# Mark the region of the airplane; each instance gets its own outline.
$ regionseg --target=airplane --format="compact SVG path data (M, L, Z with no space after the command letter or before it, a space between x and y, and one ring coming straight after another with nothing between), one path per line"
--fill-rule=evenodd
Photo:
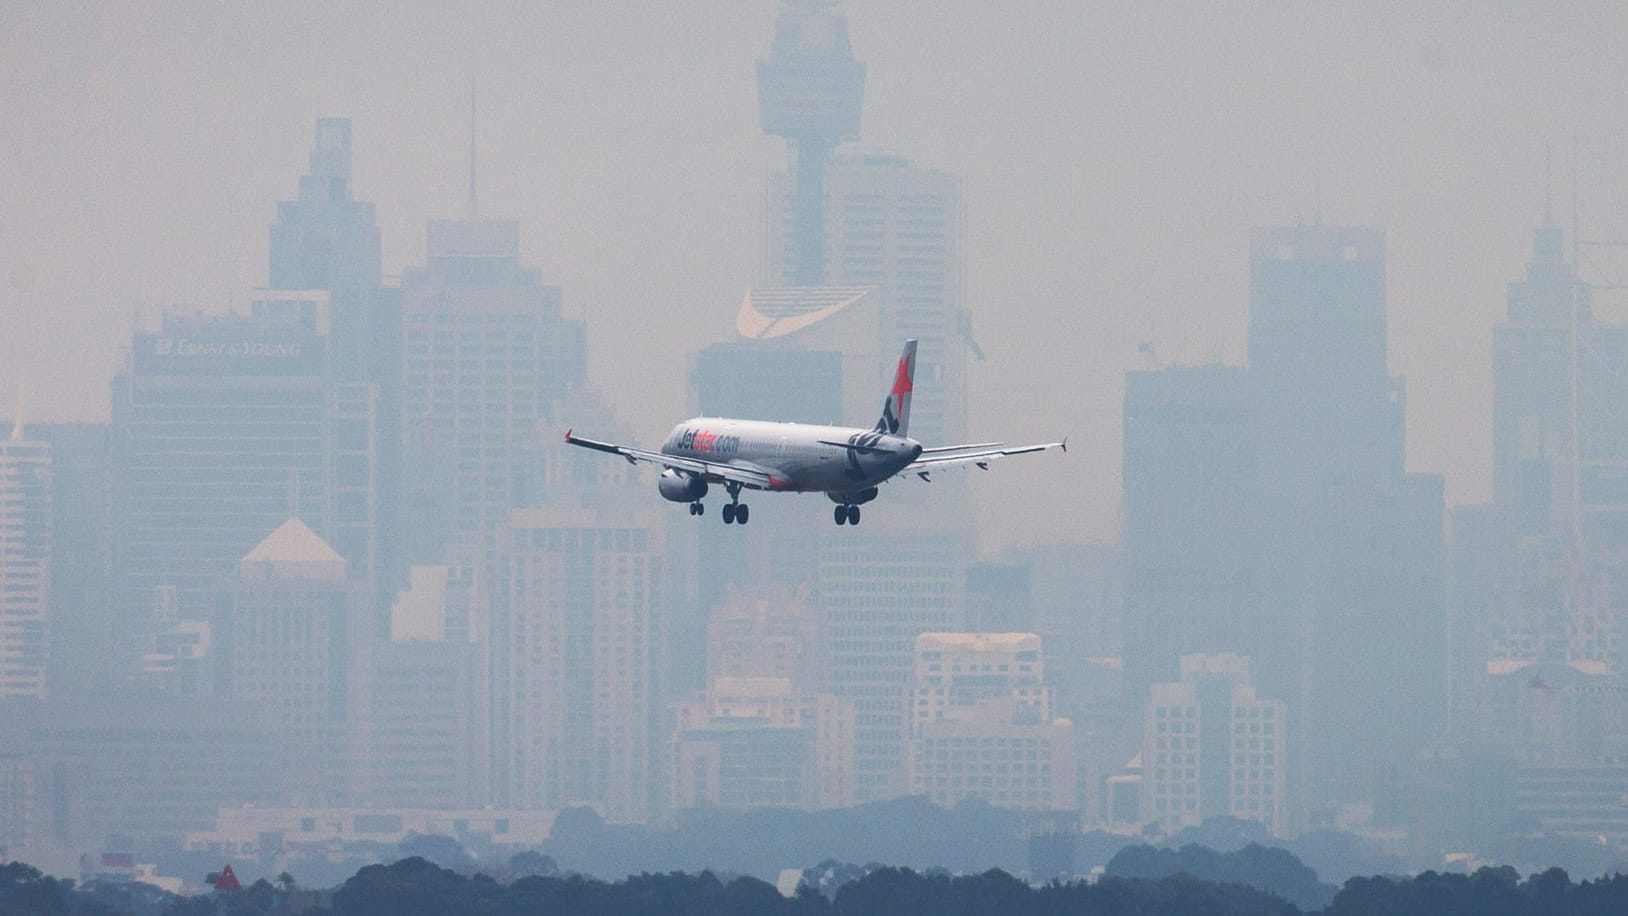
M928 481L932 471L948 466L972 464L986 471L991 460L1059 448L1066 452L1068 440L1014 447L995 442L929 447L907 436L918 340L910 339L904 343L894 379L878 420L871 429L770 421L697 417L676 424L658 451L581 438L568 429L564 438L570 444L624 457L629 463L647 462L664 466L657 489L666 500L689 503L690 515L703 516L710 485L722 484L731 500L721 510L725 524L748 524L751 510L739 499L743 489L777 492L820 492L836 504L832 515L836 525L859 525L861 505L876 498L881 483L906 472Z

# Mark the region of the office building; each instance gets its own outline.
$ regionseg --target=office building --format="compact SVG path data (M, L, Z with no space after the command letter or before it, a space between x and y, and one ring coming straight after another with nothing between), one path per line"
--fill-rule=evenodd
M508 590L502 634L506 676L498 681L507 694L499 705L510 719L498 737L506 804L520 808L591 806L609 822L644 823L654 817L661 792L659 727L666 648L666 525L657 510L645 508L621 511L550 507L515 510L504 530Z
M738 315L739 323L761 335L710 346L690 358L690 414L814 423L871 423L883 388L865 384L864 408L844 403L852 388L844 382L857 364L860 377L868 380L874 374L873 332L853 333L875 319L877 299L867 290L749 290ZM728 527L704 524L694 533L693 598L675 606L672 626L673 696L682 696L704 689L706 664L704 653L708 612L724 603L733 589L755 592L777 574L778 544L797 537L810 521L810 508L793 500L776 499L774 507L756 517L753 538L742 538ZM858 336L867 349L855 355L840 348Z
M1040 637L1026 633L925 633L915 638L914 682L909 694L909 791L949 808L971 798L999 807L1037 811L1072 811L1077 809L1074 724L1054 715L1054 690L1045 683Z
M1250 679L1250 661L1231 653L1183 656L1179 681L1152 684L1144 718L1141 776L1141 817L1158 823L1167 833L1194 826L1212 817L1225 816L1261 822L1277 836L1287 828L1285 807L1288 721L1283 701L1258 698Z
M1259 394L1251 369L1216 365L1130 372L1126 376L1123 415L1123 539L1126 684L1130 698L1144 697L1150 683L1173 680L1183 653L1228 651L1260 654L1282 634L1265 625L1258 612L1261 557L1258 508L1263 490Z
M300 805L341 805L354 789L355 761L352 751L357 685L369 670L368 658L373 642L370 584L347 578L345 560L298 518L289 518L242 557L238 575L221 588L212 633L217 697L262 709L276 736L286 776L280 796Z
M409 587L397 597L388 638L376 641L370 651L368 674L358 688L358 720L355 739L360 799L377 806L428 809L465 809L486 803L489 797L491 681L487 663L487 629L480 577L482 564L471 562L458 565L416 566L409 570Z
M1564 259L1562 229L1547 223L1534 232L1532 257L1526 266L1526 278L1508 285L1506 319L1493 330L1494 436L1494 503L1508 532L1515 536L1571 533L1575 439L1573 402L1575 358L1574 335L1587 338L1600 328L1593 318L1588 288L1578 278L1575 266Z
M922 167L899 155L870 151L834 153L825 172L825 286L875 288L881 301L881 320L877 323L878 391L885 390L901 342L908 337L919 340L910 435L926 443L966 442L966 360L971 343L970 324L962 282L962 213L959 183L952 175ZM784 175L771 187L768 283L793 283L797 236L787 215L794 210L795 185ZM864 378L854 377L848 384L865 386Z
M831 695L799 692L790 678L713 678L703 696L672 704L677 727L672 739L672 771L668 778L670 803L674 809L713 807L739 811L769 808L820 810L853 806L853 703Z
M967 617L963 628L970 632L1035 632L1035 624L1031 587L1032 568L1027 563L980 561L967 567Z
M39 841L40 819L44 814L38 798L36 764L29 756L14 749L0 750L0 848L7 849L9 854L34 847Z
M164 703L113 691L94 704L75 698L0 702L0 767L22 765L27 769L20 776L33 799L32 839L40 846L84 850L115 836L128 839L135 849L177 848L186 832L212 828L218 809L274 802L281 780L278 735L253 707L214 699Z
M53 568L53 514L52 455L49 443L30 438L18 416L7 439L0 441L0 699L19 697L44 698L48 694Z
M781 592L770 598L736 592L710 613L706 640L707 680L704 690L671 706L677 722L671 748L670 803L674 808L717 806L738 810L771 807L817 810L854 805L854 703L822 690L824 672L820 610L803 595Z
M109 426L104 423L30 424L31 435L51 445L51 548L49 690L54 696L86 695L108 686L108 679L122 648L113 642L114 629L110 609L112 531L110 523L110 465Z
M1372 797L1373 774L1384 763L1410 759L1445 726L1446 618L1443 483L1439 476L1408 474L1404 466L1406 386L1387 374L1384 237L1380 231L1316 225L1254 230L1251 237L1250 372L1258 389L1261 471L1259 544L1271 562L1259 565L1260 611L1254 622L1265 638L1247 648L1263 693L1290 698L1293 743L1290 752L1297 816Z
M825 689L855 703L856 796L861 803L897 797L908 792L906 749L909 727L905 699L913 681L917 636L927 632L952 632L965 616L965 577L972 547L962 536L913 528L920 516L874 524L869 517L860 531L822 530L816 545L815 598L824 612Z
M389 605L401 583L399 577L400 527L398 494L401 484L401 289L381 287L381 242L373 204L354 200L351 181L352 129L349 119L319 118L308 173L299 179L297 199L278 203L278 220L270 228L268 287L277 292L270 296L292 298L319 293L329 312L328 356L332 398L339 413L365 411L373 418L365 441L335 442L338 450L366 454L367 486L355 473L336 481L336 528L324 534L353 565L352 575L374 579L377 620L382 625L388 618ZM343 478L363 460L359 454L332 456L336 477Z
M135 334L128 362L113 382L112 454L113 608L120 630L114 644L129 645L179 619L206 620L217 581L236 572L239 559L291 515L300 517L345 557L352 578L369 578L374 555L370 538L369 491L377 488L377 469L370 459L375 434L368 393L329 383L325 308L317 298L282 296L253 302L248 314L165 316L159 330Z
M297 198L277 204L278 219L270 228L268 287L275 290L326 290L331 308L331 346L336 378L347 381L373 381L380 375L374 343L380 337L373 312L374 294L381 284L381 241L373 204L354 200L351 187L352 127L349 119L325 118L317 120L308 173L299 179Z
M1499 659L1488 662L1478 710L1482 738L1519 767L1563 768L1596 766L1617 761L1628 748L1628 694L1621 689L1620 681L1605 661L1535 662Z
M582 386L586 366L582 323L562 317L560 288L541 284L537 271L520 265L518 224L508 221L431 221L427 235L427 265L406 271L402 283L404 321L403 394L406 554L414 564L443 563L447 544L468 543L492 552L511 508L528 502L517 498L517 488L525 478L521 459L558 401Z
M1401 467L1398 415L1387 370L1384 236L1377 230L1318 225L1255 229L1250 239L1251 269L1248 363L1261 390L1263 446L1270 467L1280 467L1282 497L1295 506L1316 498L1330 485L1372 485L1388 481Z

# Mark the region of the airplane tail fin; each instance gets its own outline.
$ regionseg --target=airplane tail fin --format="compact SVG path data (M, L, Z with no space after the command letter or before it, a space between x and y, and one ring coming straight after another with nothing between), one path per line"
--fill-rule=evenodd
M917 347L917 339L907 339L904 344L891 388L885 400L881 414L874 428L876 432L903 436L907 434Z

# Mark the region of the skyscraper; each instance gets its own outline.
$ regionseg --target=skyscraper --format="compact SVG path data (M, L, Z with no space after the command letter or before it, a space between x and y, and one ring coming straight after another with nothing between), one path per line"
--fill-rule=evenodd
M909 787L905 741L910 731L905 699L912 684L917 637L924 632L953 632L965 616L965 575L972 547L965 538L940 532L915 531L905 536L903 525L871 526L867 521L867 529L857 533L823 529L817 541L816 595L823 609L827 690L855 703L856 796L861 803L904 795Z
M339 483L340 528L327 533L330 540L360 573L374 577L377 616L382 624L398 584L400 455L401 439L401 300L399 288L381 289L381 242L373 204L355 200L351 194L352 130L350 119L319 118L308 173L300 178L297 199L278 204L278 220L270 228L268 287L296 296L320 290L327 302L329 375L335 403L340 411L368 410L375 419L367 441L343 443L350 456L334 456L336 471L356 464L362 451L377 484L360 493L356 482Z
M1268 473L1261 464L1260 397L1250 369L1213 365L1132 372L1126 375L1123 418L1124 611L1128 631L1124 651L1127 696L1142 699L1151 683L1173 680L1181 656L1186 653L1232 651L1270 658L1276 666L1288 661L1265 651L1264 641L1282 638L1264 627L1258 612L1261 548L1258 507Z
M1152 684L1144 719L1142 815L1172 832L1220 815L1261 822L1277 835L1287 828L1286 776L1289 718L1283 701L1259 697L1250 679L1250 660L1230 653L1183 655L1178 680Z
M834 153L825 172L823 229L827 253L823 285L843 287L875 287L882 303L877 327L878 385L891 374L889 361L905 338L919 339L910 435L930 444L966 441L966 358L970 343L970 320L964 299L962 251L963 219L959 182L952 175L919 166L901 155L872 151ZM782 174L771 188L767 275L771 283L795 283L799 238L787 216L799 204L789 177ZM847 384L865 386L866 379L851 378Z
M1509 285L1507 319L1494 328L1494 504L1501 588L1489 597L1486 653L1490 659L1560 663L1601 662L1621 673L1620 621L1627 613L1622 559L1628 547L1628 497L1620 483L1628 474L1628 385L1628 325L1601 319L1593 313L1591 289L1564 258L1562 232L1547 221L1534 232L1533 252L1525 280Z
M337 805L346 802L355 773L352 749L355 687L368 671L367 657L373 639L370 583L348 579L345 560L296 516L281 524L241 558L238 575L224 584L215 613L213 643L217 693L221 699L260 705L275 730L287 778L283 798L302 805Z
M49 444L27 437L20 415L15 419L8 439L0 440L0 699L15 697L44 698L48 692L51 609L53 496L51 450Z
M1384 240L1381 231L1317 225L1254 230L1251 237L1250 370L1259 393L1261 477L1260 522L1262 557L1257 631L1265 636L1248 650L1263 692L1287 698L1293 718L1289 765L1295 774L1295 803L1319 808L1368 797L1380 763L1410 757L1444 725L1446 647L1443 484L1439 475L1407 474L1404 467L1405 395L1402 380L1389 378L1387 367Z
M415 563L443 563L447 544L461 542L492 549L511 508L527 501L517 492L526 478L522 464L542 422L552 416L555 403L582 386L586 369L582 323L562 317L560 288L541 284L537 271L520 265L518 224L498 221L432 221L428 227L426 266L407 270L402 285L405 331L403 408L405 493L403 513L410 532L406 552Z
M59 423L31 425L32 434L51 445L52 524L50 690L53 695L84 694L106 686L120 647L113 643L114 630L110 608L111 551L109 426L105 423Z
M643 823L653 817L660 790L658 738L666 628L665 524L654 510L610 511L564 507L516 509L505 529L508 588L503 633L505 730L500 733L505 803L518 808L593 806L608 822Z
M787 0L777 21L774 48L758 68L760 107L764 132L790 139L794 157L789 170L771 181L762 283L747 295L736 321L741 337L766 350L775 347L842 353L841 422L867 425L894 369L893 358L904 338L918 339L910 435L930 444L964 441L967 322L961 279L961 198L955 177L915 165L902 156L872 151L837 152L838 143L857 138L866 69L852 57L845 20L829 0ZM965 570L974 546L961 534L969 507L961 490L914 495L907 486L887 496L895 514L871 515L861 531L764 530L753 537L751 587L807 587L824 614L828 691L855 704L855 797L862 802L894 797L907 791L904 696L910 684L915 637L922 632L956 630L964 617Z
M369 578L372 572L367 507L377 480L369 448L375 433L366 392L351 398L348 386L329 384L323 303L302 298L255 301L248 315L166 316L158 331L135 334L128 363L113 382L113 446L114 610L124 623L120 641L157 629L162 617L206 620L217 579L231 574L244 554L292 514L308 520L318 533L333 536L353 578Z
M358 694L357 761L363 801L377 806L464 810L489 803L490 703L491 691L481 563L470 563L412 567L409 571L410 588L402 592L393 609L391 633L371 646L368 672Z
M1251 237L1251 270L1248 360L1262 390L1263 448L1279 484L1274 489L1295 508L1317 499L1328 486L1381 484L1400 471L1401 448L1387 369L1384 237L1378 230L1318 225L1253 230Z
M1575 339L1593 334L1595 327L1587 286L1579 280L1575 266L1564 259L1562 230L1548 222L1534 232L1532 257L1526 266L1526 279L1508 285L1506 319L1493 329L1494 506L1512 536L1572 535L1575 474L1574 383Z
M373 342L377 339L371 307L381 279L381 241L373 204L354 200L351 191L351 122L347 118L319 118L308 173L300 178L297 199L278 204L278 220L270 228L269 287L279 290L325 290L330 294L332 357L337 378L348 381L373 380L378 374Z

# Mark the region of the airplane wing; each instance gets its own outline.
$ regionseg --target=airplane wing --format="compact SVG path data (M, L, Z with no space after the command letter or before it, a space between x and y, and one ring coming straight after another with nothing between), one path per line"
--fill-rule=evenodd
M1010 447L999 443L941 447L923 450L922 456L902 470L915 473L925 479L928 472L950 466L973 464L984 470L990 461L1005 457L1026 454L1057 448L1067 451L1067 438L1057 442Z
M568 429L565 440L570 444L621 456L630 463L648 462L706 477L737 483L750 488L766 490L773 489L782 482L766 470L753 465L717 462L685 457L578 437Z

